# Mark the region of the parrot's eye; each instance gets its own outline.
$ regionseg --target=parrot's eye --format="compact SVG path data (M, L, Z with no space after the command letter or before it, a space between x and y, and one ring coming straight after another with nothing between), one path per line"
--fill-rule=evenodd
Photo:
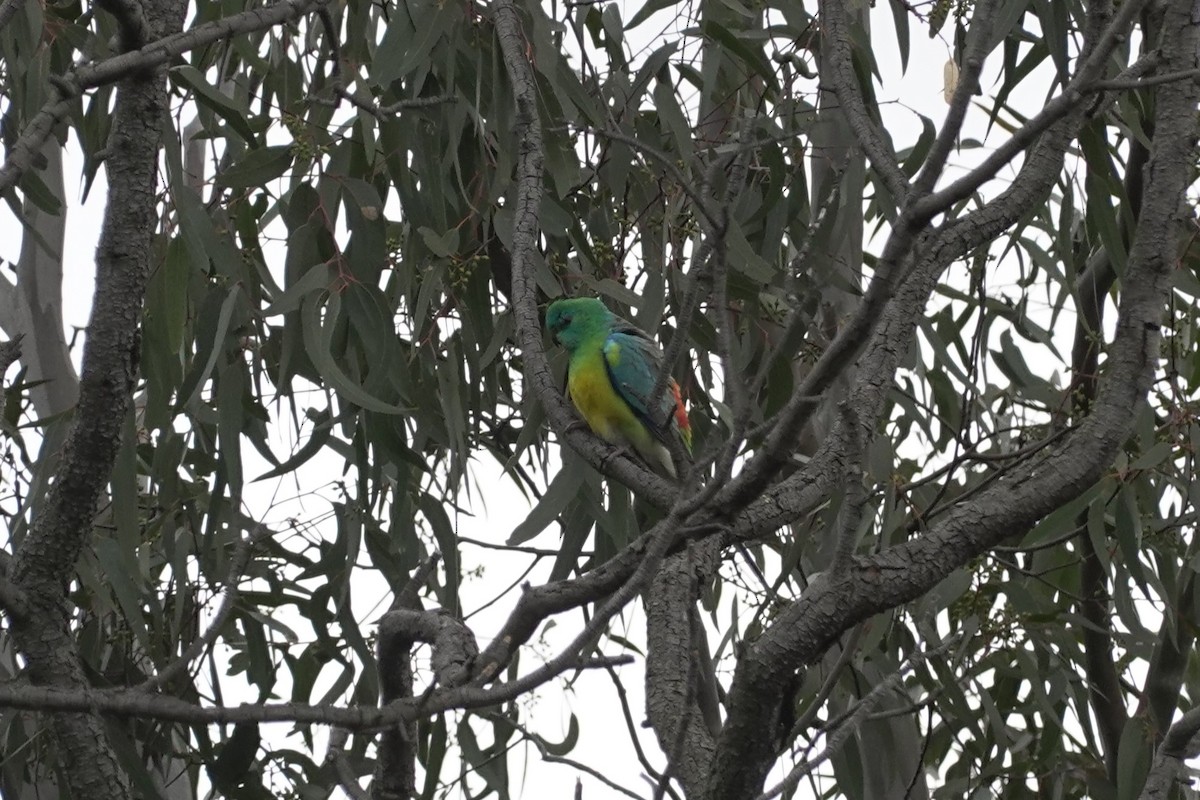
M571 323L571 316L561 316L551 326L551 330L555 332L561 331Z

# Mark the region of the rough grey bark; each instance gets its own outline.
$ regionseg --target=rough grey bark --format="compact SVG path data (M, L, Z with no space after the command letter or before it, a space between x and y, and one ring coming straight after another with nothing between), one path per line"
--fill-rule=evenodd
M1200 751L1200 708L1194 708L1184 714L1171 727L1157 751L1139 800L1167 800L1178 795L1171 791L1181 782L1186 760L1195 757Z
M667 753L669 774L679 779L689 797L700 795L715 748L714 732L707 721L714 718L719 731L719 710L712 705L717 697L707 689L712 679L713 666L710 659L703 658L693 639L704 635L703 626L697 632L689 622L698 599L694 591L698 585L715 578L720 562L720 552L716 542L710 541L694 548L692 553L680 552L666 558L645 599L647 620L646 701L647 717L656 734L661 748Z
M108 169L109 196L97 255L96 293L84 353L78 407L52 484L36 518L14 553L11 579L28 597L28 614L13 619L12 634L32 684L76 689L88 685L72 634L65 592L80 554L90 540L97 500L106 485L120 442L122 425L129 409L137 371L141 308L150 266L151 238L156 226L157 155L166 96L163 71L153 70L127 78L118 87ZM73 796L101 799L129 797L129 787L108 740L103 720L95 714L53 714L50 720L68 789ZM177 0L145 4L145 18L159 36L179 30L187 4Z

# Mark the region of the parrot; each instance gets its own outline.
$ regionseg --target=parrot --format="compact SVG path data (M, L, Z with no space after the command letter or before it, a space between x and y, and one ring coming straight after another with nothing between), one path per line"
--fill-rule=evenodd
M592 431L608 442L622 448L632 448L650 468L671 479L678 477L669 443L674 435L690 456L692 443L692 432L679 386L673 378L668 378L658 398L650 398L663 366L665 356L652 338L631 323L610 311L598 298L557 299L546 311L546 329L569 354L567 388L571 401Z

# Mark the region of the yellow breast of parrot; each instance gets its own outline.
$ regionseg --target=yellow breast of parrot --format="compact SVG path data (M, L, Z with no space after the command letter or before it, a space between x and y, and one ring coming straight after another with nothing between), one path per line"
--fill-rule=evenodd
M586 422L596 434L614 444L639 444L641 424L627 404L615 391L609 378L602 352L598 350L593 355L577 356L570 369L568 379L568 388L572 401Z

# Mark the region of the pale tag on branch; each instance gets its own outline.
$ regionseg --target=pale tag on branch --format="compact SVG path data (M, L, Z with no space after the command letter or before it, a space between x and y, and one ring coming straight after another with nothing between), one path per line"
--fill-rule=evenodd
M951 58L946 63L943 70L944 86L944 100L948 105L951 101L953 96L958 82L959 70L954 60Z

